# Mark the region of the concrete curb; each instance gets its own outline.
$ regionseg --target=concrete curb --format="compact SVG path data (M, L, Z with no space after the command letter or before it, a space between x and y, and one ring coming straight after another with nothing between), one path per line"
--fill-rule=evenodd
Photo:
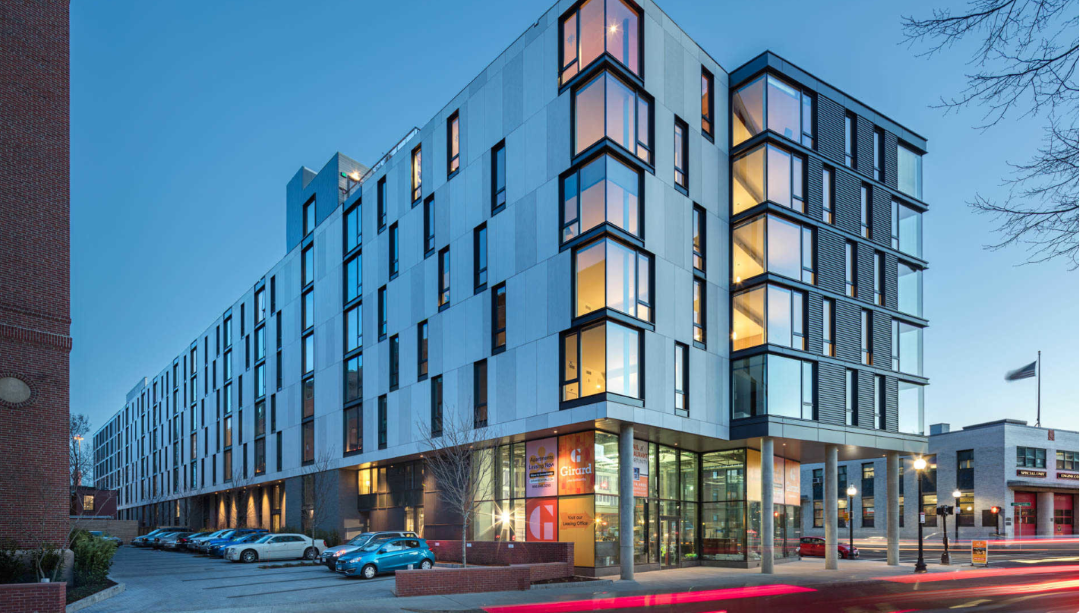
M587 585L591 587L599 587L612 585L614 581L610 579L596 579L596 580L568 583L533 584L530 586L530 590L551 589L573 587Z
M66 606L66 613L72 613L88 607L115 596L125 591L126 588L124 583L117 583L117 584L70 604Z

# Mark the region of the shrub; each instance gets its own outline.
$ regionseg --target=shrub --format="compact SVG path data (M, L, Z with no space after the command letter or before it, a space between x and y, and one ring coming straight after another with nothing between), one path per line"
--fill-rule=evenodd
M101 539L83 538L77 540L73 545L75 561L74 580L76 586L86 586L106 584L108 575L116 549L115 543Z
M62 572L64 560L63 551L48 544L42 544L40 547L30 552L30 565L34 573L38 575L38 578L47 578L52 579L58 577Z
M0 540L0 584L20 582L28 570L22 558L18 552L18 546L16 540L9 538Z

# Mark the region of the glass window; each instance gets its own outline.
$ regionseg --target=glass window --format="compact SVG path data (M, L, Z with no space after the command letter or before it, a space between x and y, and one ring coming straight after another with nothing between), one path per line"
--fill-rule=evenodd
M306 286L310 283L314 281L314 253L313 246L310 245L301 252L302 265L302 286ZM226 347L230 344L228 340L229 336L227 333Z
M474 390L474 429L488 426L488 396L487 363L486 359L474 363L474 376L473 380Z
M345 302L348 303L362 295L362 255L358 254L354 257L346 262L345 281Z
M919 199L922 199L922 159L920 154L902 144L897 145L897 160L898 170L897 175L899 191Z
M923 420L923 403L924 389L921 385L900 380L898 384L898 403L899 431L903 433L909 433L922 435L924 431Z
M873 131L874 170L874 177L879 181L884 182L884 132L879 128Z
M505 142L501 142L492 149L491 157L492 169L492 211L500 210L506 203L506 173Z
M871 238L872 214L872 203L870 187L864 183L861 187L861 210L860 214L861 234L864 238Z
M391 279L395 278L399 272L399 243L398 224L396 223L390 226L388 246L388 272Z
M362 390L363 358L361 353L351 358L345 359L345 402L348 403L362 399Z
M424 202L424 250L425 256L433 252L435 248L435 229L436 225L435 220L435 204L434 195L430 195Z
M377 220L379 232L385 227L387 218L387 206L388 202L387 197L386 176L382 176L377 183Z
M875 375L874 400L874 405L877 418L876 423L877 429L884 430L887 428L886 388L886 380L884 376Z
M688 416L689 403L689 347L684 344L675 342L675 407L676 415L685 417Z
M823 168L822 191L823 205L822 218L825 223L832 224L834 219L834 202L835 198L834 185L834 171L830 168Z
M874 290L875 304L884 306L884 290L885 276L884 263L885 261L883 253L874 251Z
M415 202L420 199L422 192L422 164L421 147L417 146L412 152L411 163L411 178L412 196L411 201Z
M448 177L452 175L458 171L460 167L460 161L459 157L460 149L460 137L459 114L456 110L447 121L447 137L448 149L447 156L448 164L447 171Z
M695 278L693 290L693 336L695 342L702 343L706 343L706 288L703 280Z
M607 307L647 321L651 312L651 297L648 260L647 256L611 239L604 238L576 251L575 291L577 298L576 316L581 316L601 308Z
M854 242L849 241L845 243L845 286L846 294L851 297L856 297L857 293L857 257L856 246Z
M388 400L386 394L378 398L377 414L378 432L378 449L387 449L388 427Z
M810 95L802 92L770 75L766 75L740 88L733 97L732 102L733 123L732 146L736 146L767 128L795 142L800 142L805 146L813 148L812 119L812 101Z
M685 123L676 117L674 125L674 178L676 187L680 188L684 191L688 190L688 160L689 156L688 147L688 128Z
M305 237L314 230L316 223L315 210L315 200L313 197L303 205L303 233Z
M438 305L440 309L449 306L450 302L450 260L449 247L445 247L439 254L439 263L438 278L439 282Z
M706 223L705 210L699 206L695 205L692 211L693 259L693 263L694 269L703 272L705 271L705 257Z
M313 417L314 413L314 404L315 400L314 385L314 377L310 377L303 382L302 395L302 414L303 418Z
M595 482L595 493L599 495L619 496L619 436L598 431L595 434L594 448Z
M1020 467L1041 469L1046 467L1046 449L1023 447L1017 447L1017 466Z
M813 237L811 229L770 214L756 218L740 225L733 232L732 274L736 284L766 271L809 283L816 281L813 266Z
M732 344L735 351L767 343L802 350L806 350L805 317L804 309L805 297L804 293L773 285L767 285L734 295L733 304L733 321Z
M737 214L767 200L800 212L805 212L805 173L803 159L773 145L763 145L736 158L733 164L733 214Z
M359 304L345 312L345 349L346 353L353 351L362 347L363 334L362 325L362 304Z
M640 75L639 13L631 5L621 0L588 0L563 17L560 42L561 64L561 82L565 83L583 70L606 51L613 58L628 68L632 73Z
M384 286L378 290L378 335L380 341L386 338L388 325L387 296L387 290L386 286Z
M922 234L921 213L893 199L892 204L892 240L893 248L916 257L922 257Z
M399 335L394 335L389 340L389 385L391 390L399 388L400 374L400 340Z
M652 104L610 73L603 72L574 93L575 155L580 154L605 136L645 162L652 164L651 118Z
M1069 451L1056 451L1056 468L1059 470L1076 471L1080 462L1080 453Z
M507 322L506 301L507 299L505 282L492 289L492 341L493 351L504 349L507 341L506 334Z
M902 312L921 317L922 313L922 271L902 261L898 261L897 273L898 309Z
M427 321L419 322L417 330L418 345L417 349L418 371L418 378L426 377L428 373L428 357L429 335L429 325Z
M922 375L922 328L894 319L893 324L893 370L918 375Z
M486 224L482 224L474 230L474 287L476 291L482 290L487 284L488 261L487 252L488 245Z
M872 340L873 328L872 313L868 308L861 311L861 355L862 363L868 365L873 365Z
M857 389L858 383L858 378L857 371L848 368L845 372L845 424L849 426L858 426L858 393Z
M432 436L441 436L443 429L443 380L441 375L432 378L431 383L431 411L430 420Z
M845 115L845 165L850 168L855 168L856 142L856 120L854 115L849 113Z
M711 138L713 134L713 117L714 113L713 98L713 75L702 66L701 81L701 98L702 132Z
M814 371L812 362L793 359L777 355L759 355L733 361L732 367L733 409L733 420L767 414L806 419L814 419Z
M345 432L345 452L348 453L362 451L362 431L361 406L355 406L344 410L343 417Z
M562 241L567 241L605 222L610 223L632 235L640 236L639 223L640 217L639 200L641 173L606 153L587 163L577 171L563 179Z
M302 460L304 463L313 462L315 458L314 443L314 421L309 421L302 424L302 441L303 451Z
M307 334L303 340L303 372L305 375L314 371L314 334Z
M607 392L635 398L641 396L639 376L640 358L640 337L637 331L612 322L600 324L564 335L564 352L563 400L571 400L599 393Z
M823 333L823 354L827 356L835 356L835 348L834 344L835 334L835 302L831 299L825 298L822 303L823 307L822 327Z
M310 328L314 325L314 290L309 290L303 295L302 304L302 329L306 330Z

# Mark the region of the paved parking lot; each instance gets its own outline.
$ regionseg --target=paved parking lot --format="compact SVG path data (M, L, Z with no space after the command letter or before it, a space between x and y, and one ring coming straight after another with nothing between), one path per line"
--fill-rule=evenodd
M126 585L126 592L83 610L89 613L149 611L195 611L289 604L311 604L393 598L393 575L384 575L368 581L344 577L323 567L304 567L261 569L258 564L240 564L183 552L158 551L123 546L116 554L111 574L113 579Z

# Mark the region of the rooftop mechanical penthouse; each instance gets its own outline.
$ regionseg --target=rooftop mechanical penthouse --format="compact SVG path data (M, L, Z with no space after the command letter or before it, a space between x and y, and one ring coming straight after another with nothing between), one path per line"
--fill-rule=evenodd
M923 433L922 300L923 137L776 55L767 52L730 71L721 67L651 1L591 0L554 5L433 117L369 167L338 153L318 172L302 167L286 186L285 254L158 372L135 387L115 416L95 436L97 486L120 489L120 515L148 524L303 526L310 520L311 480L300 473L324 459L334 474L334 514L322 525L348 537L362 530L421 529L427 538L461 538L421 457L421 429L437 434L459 417L498 432L500 447L474 461L495 463L472 539L573 541L579 573L612 574L629 556L638 570L703 564L752 567L792 557L801 532L800 465L823 461L835 484L837 461L888 456L891 482L898 485L896 459L926 451Z

